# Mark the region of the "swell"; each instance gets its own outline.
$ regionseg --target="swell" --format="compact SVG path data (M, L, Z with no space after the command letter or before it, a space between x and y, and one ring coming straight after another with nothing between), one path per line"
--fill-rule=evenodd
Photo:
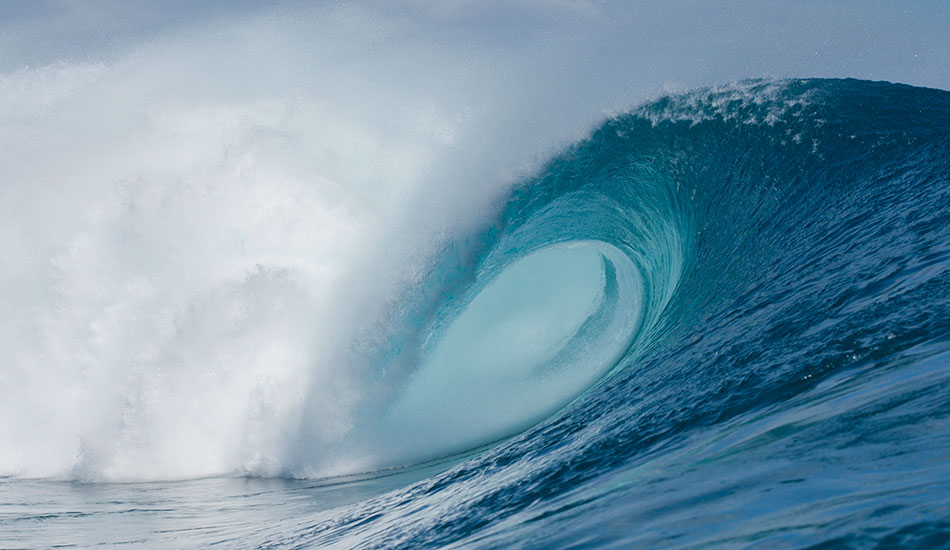
M914 235L908 218L924 224L932 231L918 237L932 264L946 263L938 233L946 214L945 93L858 81L746 81L744 82L657 100L613 119L549 163L540 174L516 187L498 219L486 229L446 248L430 268L418 291L403 298L397 323L404 331L378 360L385 394L376 394L361 418L366 427L349 434L343 457L371 449L366 469L405 465L479 447L525 429L582 395L598 405L579 416L602 414L618 396L602 388L585 393L587 386L636 380L636 390L648 392L667 424L639 428L679 434L792 398L861 359L917 346L934 335L927 331L907 339L884 327L879 320L902 321L903 310L875 317L850 302L858 295L869 306L883 298L851 285L850 276L874 280L889 269L878 261L914 262L912 250L887 250L895 235ZM588 318L553 358L538 359L517 398L502 389L513 382L498 370L525 341L519 336L482 342L480 332L465 335L476 347L439 352L440 341L485 289L523 259L551 247L601 242L617 255L603 258L606 305ZM563 372L591 370L586 382L563 382L558 397L550 397L545 413L498 413L516 402L526 411L555 364ZM442 401L456 390L465 405L439 404L419 392L420 380L440 371ZM604 336L623 339L620 355L606 359L595 354ZM627 301L617 299L615 261L627 267L620 272ZM629 315L616 326L598 319L620 308ZM924 301L916 305L933 316L946 308ZM499 353L481 358L478 347L490 347ZM476 415L488 429L460 419ZM487 397L468 402L466 395L481 392ZM652 437L634 437L646 449ZM391 413L411 407L423 413ZM439 365L427 364L432 355L441 357ZM674 366L651 367L650 359ZM543 325L558 321L550 317L535 321Z
M611 119L515 190L499 223L487 232L476 270L497 275L515 260L552 243L597 240L622 251L643 278L643 314L628 349L601 381L555 415L493 449L404 490L320 517L306 540L331 543L343 531L364 545L442 545L467 541L494 548L531 539L540 547L585 540L590 544L731 545L765 540L785 545L784 533L820 531L828 540L873 542L900 539L910 530L922 538L944 536L946 526L928 519L938 516L947 475L926 465L947 450L950 324L950 96L943 91L852 80L747 81L658 100ZM825 512L807 528L795 522L811 508ZM392 516L411 521L411 531L389 525ZM439 516L417 512L431 505L453 511ZM884 497L865 488L884 483L889 489ZM641 529L620 528L634 516ZM903 471L899 478L881 477L883 471ZM917 424L930 426L925 434L912 429ZM918 499L919 487L935 488ZM683 533L675 542L661 535Z

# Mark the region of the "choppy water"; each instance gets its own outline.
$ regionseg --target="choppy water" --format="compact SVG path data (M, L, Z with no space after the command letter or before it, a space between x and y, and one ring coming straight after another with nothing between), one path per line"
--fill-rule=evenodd
M510 191L500 214L450 242L419 267L418 282L389 305L387 337L374 348L373 399L354 408L352 427L331 437L302 423L293 444L312 451L261 469L289 479L252 477L125 483L0 479L0 547L115 544L178 547L340 547L617 548L950 547L950 92L854 80L747 81L658 99L609 120ZM78 462L73 480L130 471L119 452Z

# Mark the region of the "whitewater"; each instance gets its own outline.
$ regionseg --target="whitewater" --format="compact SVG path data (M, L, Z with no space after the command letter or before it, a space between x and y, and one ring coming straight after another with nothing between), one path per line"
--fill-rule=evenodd
M80 11L51 21L11 12L0 45L9 53L0 70L0 547L458 548L950 548L950 128L946 46L936 46L947 8L927 3L900 9L879 5L858 15L843 8L818 8L820 22L779 5L757 9L574 3L283 6L198 14L186 21L153 20L132 9L101 21L93 41ZM870 20L886 20L887 48L864 43ZM819 43L828 57L791 56ZM668 36L685 28L695 31L674 44Z

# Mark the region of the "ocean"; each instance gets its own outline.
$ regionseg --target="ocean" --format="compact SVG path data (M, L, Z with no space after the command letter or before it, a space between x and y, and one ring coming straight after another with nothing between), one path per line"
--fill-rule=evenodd
M0 547L315 548L950 548L950 92L854 79L765 79L663 95L614 114L497 193L480 215L424 250L379 250L399 258L398 280L379 278L363 260L336 274L332 262L273 270L262 262L220 285L203 263L206 250L266 250L272 260L288 250L285 233L260 237L243 200L291 223L350 218L344 199L320 211L279 177L263 196L223 183L198 189L170 178L159 192L126 180L55 260L57 296L14 349L21 362L0 379L28 390L11 394L5 408L0 486ZM339 301L313 303L309 276L340 292ZM205 232L191 221L213 203L220 233ZM166 254L168 232L188 245ZM314 338L312 326L346 327ZM334 237L356 247L344 224ZM171 283L192 289L186 294L162 291Z

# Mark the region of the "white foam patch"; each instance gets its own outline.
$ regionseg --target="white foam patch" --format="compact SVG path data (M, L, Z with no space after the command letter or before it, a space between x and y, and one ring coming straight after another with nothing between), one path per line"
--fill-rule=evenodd
M480 224L522 153L505 155L490 169L480 163L487 151L462 139L477 127L469 103L492 100L498 89L466 90L486 74L485 61L473 56L471 66L456 65L458 52L442 53L402 27L405 21L370 18L364 11L320 12L304 24L285 15L201 29L204 35L176 34L145 45L111 64L58 64L14 71L0 80L4 183L2 190L3 313L4 398L0 404L0 474L117 479L174 478L233 473L286 474L288 466L309 463L296 440L306 438L306 453L333 455L335 443L348 434L381 366L372 362L398 328L387 324L401 293L424 276L427 258L450 236Z

